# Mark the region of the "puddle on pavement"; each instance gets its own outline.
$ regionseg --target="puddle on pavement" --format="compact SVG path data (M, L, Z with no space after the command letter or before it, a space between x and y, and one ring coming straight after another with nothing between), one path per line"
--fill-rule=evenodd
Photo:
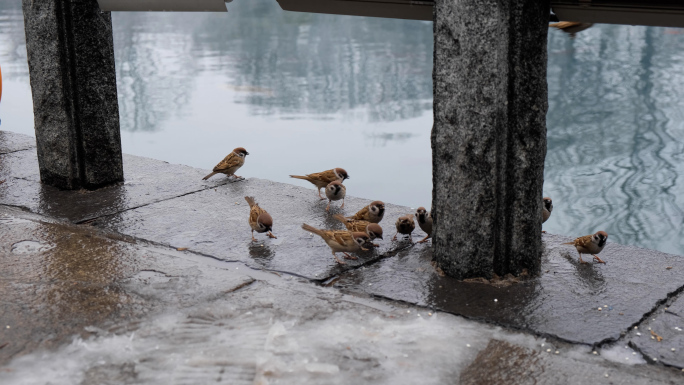
M21 241L13 244L11 248L12 253L21 255L25 254L29 254L40 253L54 248L54 245L43 244L37 241L27 240L25 241Z

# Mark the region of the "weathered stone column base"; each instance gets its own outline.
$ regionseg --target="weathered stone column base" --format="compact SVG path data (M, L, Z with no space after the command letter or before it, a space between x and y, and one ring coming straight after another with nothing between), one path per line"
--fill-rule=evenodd
M43 183L65 189L94 188L123 181L123 173L111 19L110 14L100 10L96 0L23 0L27 51L34 108L35 128L41 178Z
M541 206L544 162L546 151L546 113L547 109L546 52L549 5L547 1L527 0L508 2L485 0L437 0L435 5L434 40L434 125L432 135L433 159L433 184L434 250L436 261L446 274L459 278L500 276L510 273L517 275L526 270L533 274L539 271L541 260Z

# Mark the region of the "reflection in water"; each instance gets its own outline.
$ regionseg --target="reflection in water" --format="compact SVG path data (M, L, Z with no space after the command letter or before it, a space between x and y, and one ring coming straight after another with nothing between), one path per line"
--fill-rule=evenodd
M390 142L404 143L408 141L412 138L418 134L406 132L398 132L396 133L376 133L367 136L372 140L373 146L380 147L384 147Z
M549 222L548 232L579 236L602 230L610 233L610 241L637 245L680 254L684 253L683 221L684 191L677 175L684 171L681 160L684 147L684 116L680 108L683 88L677 85L683 56L684 40L666 34L667 29L642 27L600 26L586 31L575 39L569 39L559 33L552 33L549 38L549 85L548 148L545 182L545 194L554 197L554 212Z
M432 24L428 22L282 12L274 0L254 0L230 2L228 14L190 13L114 13L113 22L123 147L125 152L208 169L239 143L255 154L245 166L245 175L290 183L289 174L344 166L354 177L346 184L349 194L416 207L429 205L431 190L430 128L432 124ZM605 229L610 235L610 242L626 243L684 255L684 186L678 176L684 172L684 35L681 29L603 25L595 25L572 39L557 29L549 31L549 90L548 139L544 195L554 198L554 212L544 228L551 233L579 236ZM19 96L12 88L22 87L25 106L30 105L22 16L18 1L0 0L0 62L7 80L7 95L2 112L3 129L33 134L31 123L11 125L22 117L32 117L31 108L7 108ZM379 165L369 172L369 164Z
M418 117L431 109L432 85L431 72L432 50L432 23L284 12L272 0L253 0L229 4L230 14L201 14L196 17L184 14L114 13L113 18L118 82L123 130L156 130L161 122L186 109L190 92L199 73L209 73L228 88L236 91L235 102L248 104L252 115L281 115L297 119L315 119L361 108L369 121L388 121ZM173 51L159 48L159 44L168 47L164 42L172 42Z

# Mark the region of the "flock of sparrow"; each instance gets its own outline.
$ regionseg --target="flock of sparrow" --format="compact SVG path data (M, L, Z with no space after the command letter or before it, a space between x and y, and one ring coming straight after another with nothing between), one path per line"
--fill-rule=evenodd
M341 264L346 263L337 257L336 253L341 252L345 258L354 260L358 258L348 253L368 249L363 246L379 247L371 242L377 238L382 239L383 231L379 224L384 215L385 205L382 201L374 201L349 218L338 214L333 217L345 225L347 230L330 230L318 229L307 224L302 225L303 229L321 237L329 246L336 261ZM342 200L340 208L344 208L344 201L346 194L346 187L341 183L350 177L343 168L335 168L326 171L304 175L289 175L293 178L305 180L316 186L320 200L325 198L321 194L321 189L325 188L325 193L328 200L326 211L329 211L332 202ZM256 241L253 232L264 233L271 238L277 238L272 232L273 220L269 213L256 203L253 197L245 196L250 208L248 222L252 230L252 241ZM606 263L596 255L604 248L608 235L603 230L596 233L577 238L572 242L567 243L575 246L579 254L579 262L584 263L581 254L591 254L598 263ZM211 173L202 179L206 180L218 173L239 178L235 173L245 162L245 157L250 154L242 147L238 147L214 167ZM415 214L419 227L428 235L417 243L424 243L431 237L432 231L433 219L424 207L419 207ZM406 215L398 218L395 224L397 232L392 240L396 239L398 234L407 235L412 243L411 233L415 230L415 223L412 215ZM542 223L547 221L551 214L553 207L551 198L543 197Z

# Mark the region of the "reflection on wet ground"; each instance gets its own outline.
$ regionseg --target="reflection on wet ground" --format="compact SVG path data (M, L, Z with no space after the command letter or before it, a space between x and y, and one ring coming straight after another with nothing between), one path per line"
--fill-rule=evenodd
M674 296L683 287L674 270L684 269L684 261L677 256L610 243L601 254L607 264L579 264L574 249L562 245L568 238L544 235L545 247L541 277L533 278L502 277L491 282L483 279L464 282L443 275L432 263L432 248L428 245L414 245L364 268L345 272L330 282L336 287L357 292L369 293L386 298L405 301L467 317L525 330L531 330L570 341L594 345L618 340L621 334L640 322L644 315L654 309L654 303ZM643 271L650 271L646 277Z
M138 312L135 299L122 290L118 281L137 269L137 260L131 256L136 253L127 244L95 236L92 231L73 227L66 230L62 226L22 219L12 215L11 211L3 210L0 221L0 253L3 268L0 272L0 292L2 312L2 340L9 343L0 350L0 362L38 347L53 348L70 340L74 334L84 334L84 327L121 318L129 318Z

